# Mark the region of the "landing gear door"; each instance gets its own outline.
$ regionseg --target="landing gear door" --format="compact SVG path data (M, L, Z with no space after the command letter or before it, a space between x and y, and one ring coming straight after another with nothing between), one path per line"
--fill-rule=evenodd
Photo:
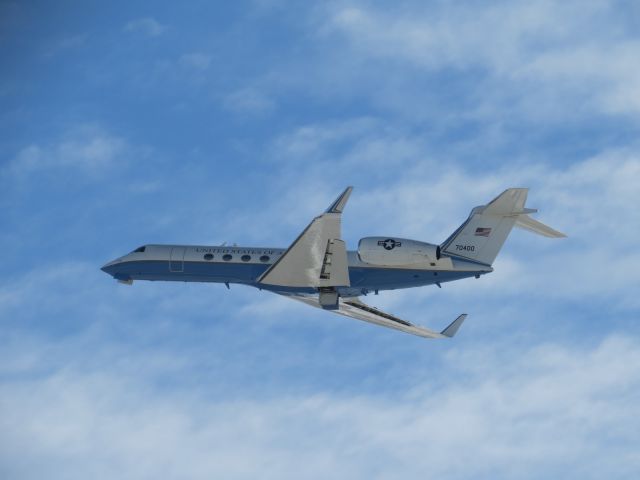
M184 259L186 248L184 247L173 247L171 250L169 268L170 272L184 272Z

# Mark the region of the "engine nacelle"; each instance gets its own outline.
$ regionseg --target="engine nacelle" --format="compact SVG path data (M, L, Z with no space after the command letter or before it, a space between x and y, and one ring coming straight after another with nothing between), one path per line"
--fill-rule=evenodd
M415 264L435 264L440 258L440 247L436 245L431 244L414 240L391 237L367 237L360 240L358 246L358 255L361 261L369 264L381 266L401 266Z

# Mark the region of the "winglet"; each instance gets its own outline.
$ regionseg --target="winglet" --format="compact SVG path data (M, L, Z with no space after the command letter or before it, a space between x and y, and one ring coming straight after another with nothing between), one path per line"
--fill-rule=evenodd
M451 338L455 335L467 316L467 314L462 314L457 317L454 321L441 332L441 335Z
M353 187L349 185L344 191L331 205L324 213L342 213L352 191Z

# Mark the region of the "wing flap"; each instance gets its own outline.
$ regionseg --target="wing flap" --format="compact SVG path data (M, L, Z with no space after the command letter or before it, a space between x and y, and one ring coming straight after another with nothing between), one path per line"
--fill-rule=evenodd
M340 298L337 310L328 310L341 315L375 324L381 326L394 329L425 338L450 338L454 336L465 319L467 315L465 314L461 315L446 328L441 333L422 326L417 325L365 304L356 297ZM283 294L288 297L318 308L322 308L316 296Z

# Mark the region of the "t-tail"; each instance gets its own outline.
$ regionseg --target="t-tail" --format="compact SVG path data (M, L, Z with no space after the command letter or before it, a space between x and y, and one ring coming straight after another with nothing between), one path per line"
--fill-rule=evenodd
M525 208L525 204L528 192L528 188L512 188L506 190L487 205L475 207L471 212L468 218L440 247L441 252L488 265L492 264L513 227L516 226L550 238L559 238L567 236L555 230L532 218L528 214L537 212L537 210Z

